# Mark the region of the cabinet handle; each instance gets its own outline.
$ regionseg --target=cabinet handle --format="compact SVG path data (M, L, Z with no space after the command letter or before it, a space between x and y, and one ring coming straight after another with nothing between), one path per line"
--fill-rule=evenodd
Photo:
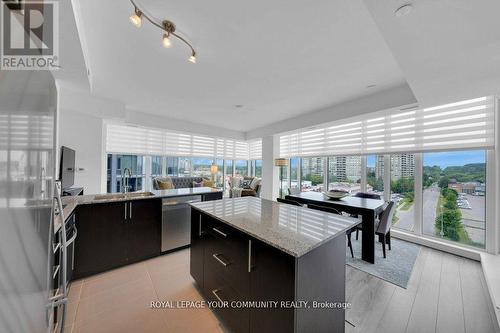
M249 240L248 243L248 272L250 273L252 268L251 265L251 258L252 244L252 240Z
M214 227L211 229L224 237L227 237L227 234Z
M125 201L124 207L125 211L124 209L124 220L128 219L127 218L127 204Z
M229 266L231 264L227 262L226 262L219 258L219 255L221 254L214 254L212 255L214 259L215 259L225 267Z
M199 218L199 237L203 236L202 235L202 225L201 221L202 223L202 217L200 213Z
M219 289L214 289L213 291L212 289L212 294L216 297L219 302L223 303L224 301L218 296L218 292L222 291Z
M132 202L130 202L129 205L129 219L132 219Z

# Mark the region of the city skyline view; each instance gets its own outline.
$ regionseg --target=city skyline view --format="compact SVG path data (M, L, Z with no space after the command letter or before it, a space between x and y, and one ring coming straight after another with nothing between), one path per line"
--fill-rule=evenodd
M484 151L480 150L475 151L446 152L437 152L430 155L425 153L423 160L423 166L438 166L444 168L451 166L458 166L467 164L480 163L484 163L485 155ZM376 155L367 155L367 167L375 167L376 161Z

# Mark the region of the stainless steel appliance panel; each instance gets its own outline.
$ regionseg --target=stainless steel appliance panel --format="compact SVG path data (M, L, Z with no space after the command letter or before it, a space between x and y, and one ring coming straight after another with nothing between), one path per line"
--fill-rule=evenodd
M48 71L1 71L0 77L0 260L0 332L46 332L50 325L49 317L53 316L46 307L52 287L52 272L49 271L55 263L52 247L53 235L52 225L54 180L55 176L55 117L56 93L54 80Z
M190 244L191 220L191 210L190 203L195 202L201 202L201 195L197 195L195 196L188 196L169 198L163 199L162 210L162 244L161 248L162 252L168 251L177 248L188 245Z

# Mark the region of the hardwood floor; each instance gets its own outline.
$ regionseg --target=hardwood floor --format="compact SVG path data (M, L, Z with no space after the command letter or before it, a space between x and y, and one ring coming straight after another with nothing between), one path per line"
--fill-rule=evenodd
M401 288L364 272L347 266L346 300L351 303L351 308L346 311L346 332L449 332L453 333L468 332L500 332L493 320L493 309L489 301L480 264L473 261L423 247L418 257L407 289ZM150 302L158 300L202 300L189 274L189 249L188 249L73 282L70 289L68 316L65 332L224 332L217 319L209 309L150 309Z
M414 267L407 289L402 288L347 266L347 283L346 296L352 307L346 311L346 320L353 325L346 324L346 332L435 332L452 333L469 332L473 333L486 332L500 332L494 319L493 309L485 285L484 277L481 270L480 264L474 261L424 247L423 246Z

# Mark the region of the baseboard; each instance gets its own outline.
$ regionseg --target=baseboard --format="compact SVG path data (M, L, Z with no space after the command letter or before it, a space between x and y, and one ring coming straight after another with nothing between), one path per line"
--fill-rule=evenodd
M481 264L488 291L493 305L494 311L496 315L497 325L497 331L500 326L500 255L494 255L486 253L482 253L481 256Z
M481 261L481 253L483 252L474 249L462 246L456 245L450 242L443 241L433 238L413 235L413 234L402 231L401 230L391 229L391 236L397 238L442 251L477 261Z

